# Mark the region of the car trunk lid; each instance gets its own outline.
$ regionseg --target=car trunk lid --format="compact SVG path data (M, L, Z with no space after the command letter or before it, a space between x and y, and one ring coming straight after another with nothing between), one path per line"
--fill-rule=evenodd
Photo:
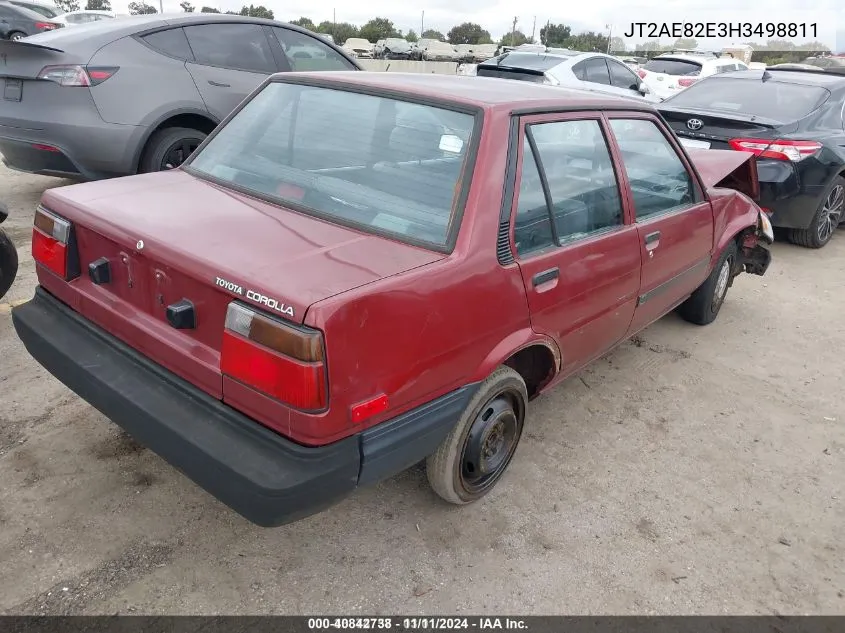
M676 108L664 106L659 108L661 114L676 134L682 139L690 139L706 144L713 149L730 149L729 140L736 138L774 138L775 133L789 133L796 126L772 119L739 113L725 113L713 111ZM698 144L687 144L688 148Z
M223 390L219 362L227 306L233 299L287 321L303 323L309 306L325 298L442 258L441 254L375 236L364 234L227 190L178 170L47 190L42 199L43 206L73 223L82 276L69 285L81 296L74 308L136 349L220 399ZM187 299L195 309L195 327L177 330L167 319L167 307ZM89 264L107 258L112 276L108 283L96 285L88 275Z

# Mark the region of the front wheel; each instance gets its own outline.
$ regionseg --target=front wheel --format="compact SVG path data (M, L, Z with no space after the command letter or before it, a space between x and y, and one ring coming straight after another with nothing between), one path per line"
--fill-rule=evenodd
M15 279L18 268L18 256L16 248L9 237L0 229L0 300L10 288Z
M17 41L22 39L27 36L26 35L26 34L21 32L15 31L17 32L12 32L9 36L9 40L13 41Z
M723 304L737 267L738 250L736 242L731 241L726 247L713 270L708 277L678 309L681 316L687 321L700 325L707 325L715 320Z
M426 469L429 482L434 491L446 501L455 504L465 504L478 500L489 492L501 478L512 459L522 434L528 397L524 380L515 370L503 366L494 371L481 385L452 431L433 454L427 458Z
M836 177L825 194L823 199L816 211L810 225L807 229L791 229L788 234L789 242L808 248L821 248L829 242L839 224L845 219L845 177Z

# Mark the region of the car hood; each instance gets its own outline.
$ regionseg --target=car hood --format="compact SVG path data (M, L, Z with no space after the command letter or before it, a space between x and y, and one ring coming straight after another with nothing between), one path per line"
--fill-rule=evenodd
M712 149L693 149L687 148L686 151L700 176L705 187L709 189L714 187L729 188L739 191L755 201L759 199L759 185L756 158L753 153L741 151Z

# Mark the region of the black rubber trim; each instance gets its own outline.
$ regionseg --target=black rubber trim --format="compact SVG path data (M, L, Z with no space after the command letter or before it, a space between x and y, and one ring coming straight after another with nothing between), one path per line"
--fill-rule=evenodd
M227 406L150 361L73 312L39 287L33 300L13 310L14 327L30 354L58 379L142 443L176 467L211 494L249 520L264 527L277 526L311 515L339 501L356 487L360 463L359 440L353 436L324 447L304 447L286 439Z
M39 286L32 301L12 309L14 328L30 354L54 376L140 442L172 464L200 486L253 523L266 527L279 526L313 514L339 501L361 484L373 483L407 469L432 454L454 426L481 383L470 384L356 435L323 447L305 447L284 438L205 393L145 357L82 317Z
M371 428L361 433L361 467L359 479L359 485L371 484L405 470L435 452L440 444L452 430L481 383L472 383L415 409L392 420Z
M638 297L637 305L640 305L666 291L678 283L682 281L689 275L699 271L703 268L708 268L711 261L709 255L682 272L658 286Z

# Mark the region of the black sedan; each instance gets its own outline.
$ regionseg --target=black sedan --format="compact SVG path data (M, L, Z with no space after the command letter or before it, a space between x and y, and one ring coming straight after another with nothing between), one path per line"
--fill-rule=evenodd
M0 39L13 40L19 40L30 35L59 28L64 25L52 21L44 16L29 9L6 1L0 0Z
M838 225L845 221L845 133L843 117L845 106L845 76L826 72L785 69L767 69L724 73L701 81L659 104L658 109L684 144L690 147L747 151L756 154L760 184L760 206L769 213L774 226L784 228L790 241L809 248L821 248L831 239Z

